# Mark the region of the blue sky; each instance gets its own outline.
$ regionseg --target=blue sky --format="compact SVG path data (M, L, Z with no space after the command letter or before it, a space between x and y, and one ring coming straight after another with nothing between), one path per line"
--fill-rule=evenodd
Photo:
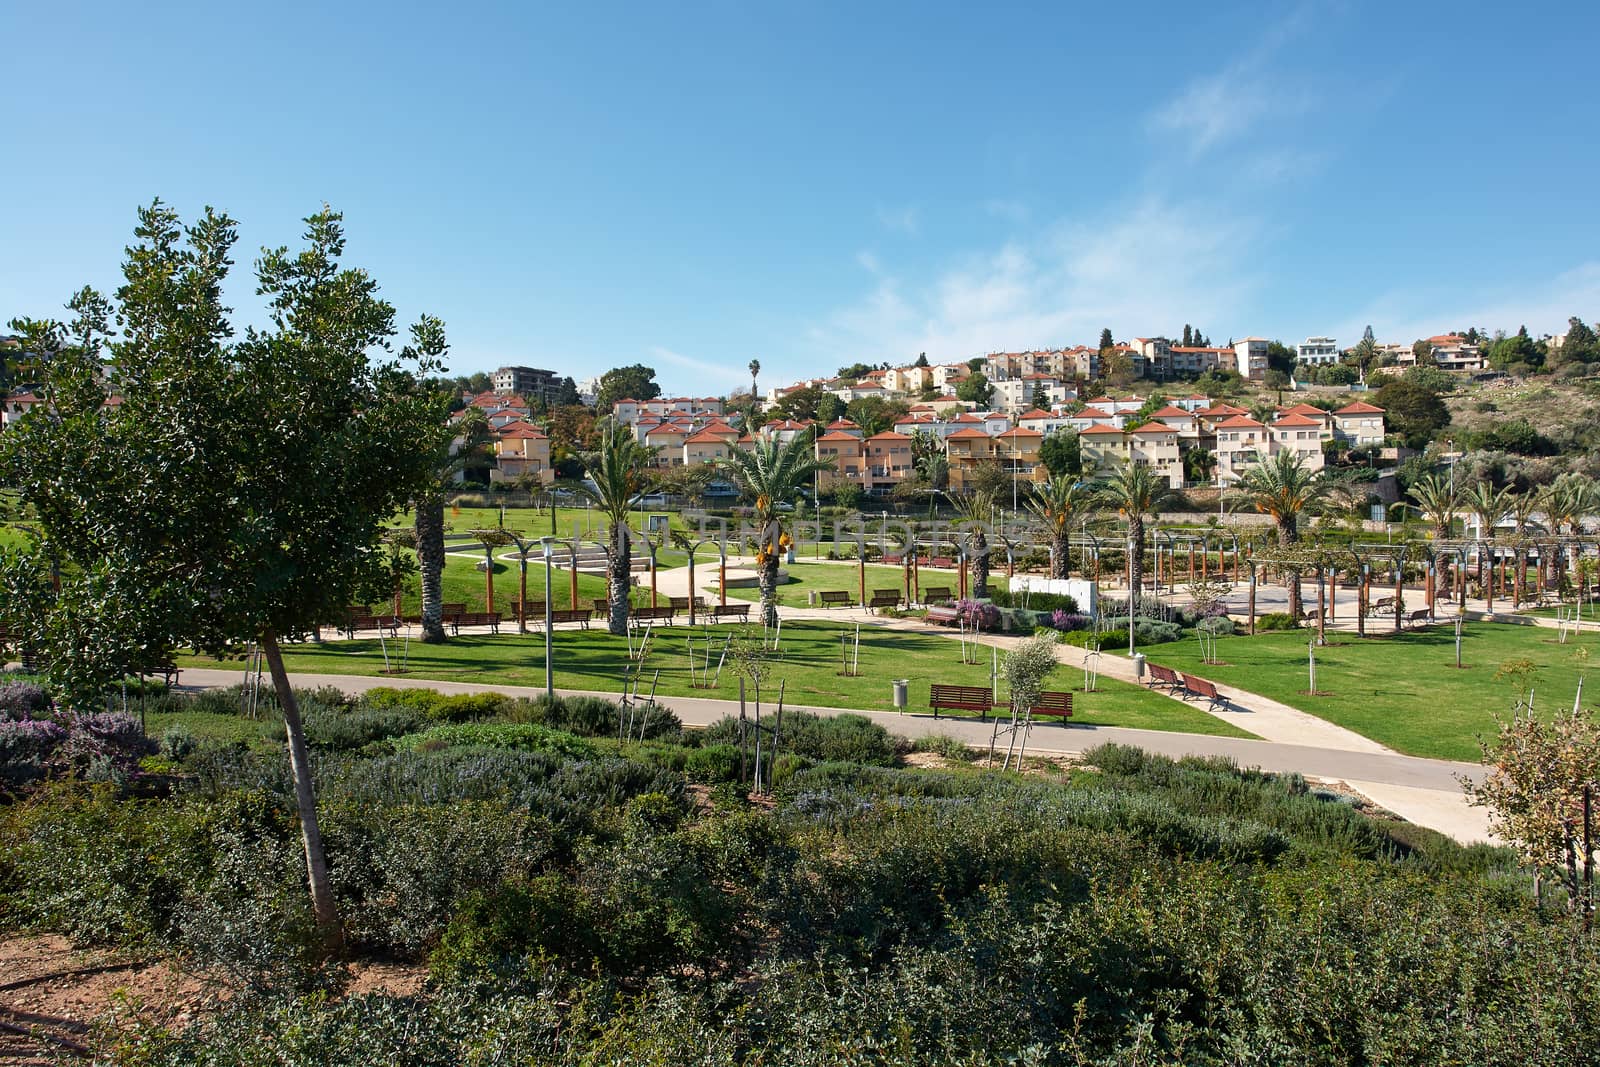
M186 214L213 203L241 220L241 268L259 245L292 242L300 219L325 201L347 213L350 259L372 270L406 319L425 309L447 320L458 372L523 362L585 377L621 363L652 363L668 392L720 392L746 380L745 363L759 357L766 382L820 373L857 360L961 359L990 350L1091 342L1109 325L1118 338L1177 332L1190 321L1219 341L1252 333L1291 341L1329 331L1348 343L1369 321L1386 341L1471 325L1557 332L1571 313L1600 319L1600 94L1591 69L1600 5L1473 3L1140 4L856 3L224 5L12 3L0 11L8 63L0 107L8 148L0 179L0 316L54 314L77 285L112 286L137 205L159 194ZM253 301L243 281L231 295L243 314Z

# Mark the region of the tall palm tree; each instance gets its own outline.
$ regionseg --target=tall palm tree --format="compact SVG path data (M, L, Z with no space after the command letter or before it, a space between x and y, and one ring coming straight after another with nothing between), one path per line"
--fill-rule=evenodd
M1042 486L1028 501L1029 510L1043 523L1051 542L1051 578L1064 579L1069 577L1070 535L1078 520L1092 509L1092 493L1072 475L1057 474Z
M608 631L614 635L625 635L627 631L631 577L631 540L628 524L630 509L637 496L648 486L654 459L654 450L638 442L629 428L608 420L601 430L599 450L582 457L593 487L581 486L579 491L596 505L607 522L607 577Z
M1462 497L1450 479L1431 472L1411 485L1409 494L1427 521L1431 524L1434 540L1444 540L1450 537L1455 514L1462 504Z
M1559 535L1564 529L1575 535L1579 532L1584 518L1600 504L1600 496L1593 481L1581 474L1569 473L1559 477L1542 493L1542 503L1552 533Z
M1256 510L1273 518L1280 547L1286 547L1299 541L1299 521L1302 514L1315 507L1327 487L1319 473L1307 469L1298 453L1286 450L1279 452L1268 461L1252 468L1240 479L1239 487ZM1302 609L1299 568L1290 566L1289 612L1298 621Z
M446 435L437 458L438 480L429 492L415 502L414 538L419 567L421 640L426 643L444 643L447 639L443 623L442 576L445 564L444 531L444 494L447 487L464 471L484 463L491 447L493 431L481 409L467 408L453 434Z
M786 445L777 435L757 440L750 450L735 448L729 456L718 461L717 467L731 474L755 503L754 519L762 531L757 554L757 567L761 614L766 625L772 626L778 623L776 604L779 564L787 535L782 526L784 512L780 506L792 502L820 471L833 469L834 461L818 459L813 448L813 430L795 435Z
M757 402L758 395L757 390L757 380L761 365L759 360L753 359L747 364L752 377L751 404L753 409Z
M1131 619L1136 613L1138 596L1144 572L1145 553L1144 534L1146 517L1153 515L1174 496L1167 481L1156 474L1152 468L1127 461L1109 480L1099 494L1104 506L1115 511L1127 521L1130 546L1129 570L1130 576L1129 613Z
M1491 482L1484 480L1476 483L1464 493L1464 503L1478 521L1480 541L1494 540L1496 528L1511 514L1513 507L1513 495L1508 488L1496 488Z
M988 541L988 532L993 526L996 499L992 490L977 489L954 498L959 516L958 523L969 530L970 564L972 579L971 594L974 599L985 599L989 596L988 583L990 567L990 547Z

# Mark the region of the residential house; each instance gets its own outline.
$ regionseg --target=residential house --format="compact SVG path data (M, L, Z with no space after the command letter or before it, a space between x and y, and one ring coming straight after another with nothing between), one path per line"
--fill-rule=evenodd
M1297 363L1309 365L1330 365L1338 362L1340 358L1340 351L1335 339L1331 337L1308 337L1305 341L1296 346Z
M657 467L664 467L682 465L684 461L684 445L690 434L685 428L676 424L663 422L655 424L646 431L642 442L647 446L656 449Z
M996 457L1001 461L1006 472L1015 479L1035 483L1047 481L1050 474L1041 461L1041 448L1045 436L1041 431L1028 427L1016 426L994 436Z
M1332 414L1334 435L1337 439L1348 442L1354 447L1363 448L1382 444L1385 438L1384 409L1361 401L1357 401L1336 410Z
M976 470L982 466L997 462L996 438L975 426L965 426L946 437L945 441L950 488L958 491L971 488Z
M515 481L526 476L534 476L542 486L554 484L554 474L550 461L550 441L544 432L526 422L514 422L502 426L493 437L494 466L490 471L490 481Z
M1184 439L1197 439L1201 434L1200 419L1195 413L1173 404L1169 404L1154 412L1150 417L1171 429Z
M1089 406L1065 417L1066 425L1080 433L1095 425L1109 425L1119 430L1125 425L1128 416L1121 414L1114 414L1095 406Z
M892 431L885 431L864 439L864 448L866 475L865 488L874 494L885 493L906 480L914 472L913 440L910 436Z
M1303 467L1309 471L1320 471L1325 466L1322 444L1323 421L1301 414L1286 414L1275 420L1270 427L1271 437L1270 452L1274 455L1287 451L1298 456Z
M1246 472L1270 455L1272 441L1267 426L1246 414L1238 414L1223 419L1215 424L1216 442L1217 476L1224 484L1236 483Z
M820 491L827 491L840 484L853 484L865 488L865 459L864 442L860 434L830 429L817 438L814 446L816 457L820 460L833 462L833 468L820 471L817 477L817 484Z
M1150 422L1126 432L1129 443L1128 457L1134 464L1151 468L1159 475L1165 478L1172 489L1182 488L1184 481L1184 470L1182 460L1182 448L1178 432L1160 422Z
M1080 460L1081 470L1085 477L1095 479L1110 477L1130 461L1132 450L1132 442L1129 436L1118 426L1107 423L1095 423L1079 431Z
M1235 358L1235 370L1244 377L1253 381L1262 380L1268 367L1268 350L1270 342L1266 339L1257 337L1248 337L1236 342L1234 346Z
M1234 350L1207 346L1169 346L1168 352L1171 377L1195 377L1215 369L1223 364L1225 355L1230 365L1234 360Z

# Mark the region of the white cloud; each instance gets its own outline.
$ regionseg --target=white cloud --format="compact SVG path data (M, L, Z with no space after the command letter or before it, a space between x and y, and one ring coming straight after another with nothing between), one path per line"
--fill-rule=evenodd
M1030 213L1027 204L1019 200L1000 198L995 198L984 201L983 210L989 215L1012 222L1019 223L1027 220Z
M1349 338L1358 338L1366 325L1371 323L1380 342L1405 343L1449 330L1474 326L1491 331L1501 329L1511 332L1525 325L1533 336L1564 334L1572 314L1591 320L1600 315L1600 261L1588 261L1553 276L1512 287L1500 286L1466 298L1454 294L1442 298L1439 293L1396 290L1383 294L1341 327Z
M876 212L877 222L886 229L908 236L916 236L920 230L920 209L913 204L893 208L880 206Z
M1267 29L1253 47L1217 73L1193 79L1171 99L1151 112L1145 123L1150 132L1182 139L1191 157L1202 155L1211 149L1240 138L1265 121L1303 114L1314 103L1308 92L1285 85L1271 70L1271 61L1280 50L1307 29L1313 9L1311 4L1303 4Z
M715 362L685 355L658 345L649 347L649 354L655 361L693 372L699 376L691 390L698 395L705 393L722 391L740 385L749 385L749 372L747 367Z
M1240 317L1258 285L1245 250L1261 231L1256 220L1220 212L1215 205L1174 203L1151 197L1114 217L1050 228L1028 242L1010 242L952 265L932 278L912 282L886 271L864 297L811 325L806 340L829 359L893 360L922 351L939 360L961 359L996 349L1093 343L1102 327L1110 326L1120 338L1134 331L1173 331L1185 320L1221 326Z
M870 250L863 249L856 254L856 263L864 270L873 275L878 275L882 273L882 265L877 256Z

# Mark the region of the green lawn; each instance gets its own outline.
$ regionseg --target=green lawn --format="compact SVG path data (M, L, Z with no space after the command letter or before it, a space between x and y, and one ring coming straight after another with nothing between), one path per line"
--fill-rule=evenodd
M778 604L788 606L808 606L808 593L842 590L851 594L853 604L858 599L860 587L860 576L857 563L818 562L801 559L794 564L784 565L790 580L778 588ZM904 592L904 575L901 566L867 563L865 576L868 597L875 588L890 588ZM919 583L920 587L945 586L955 590L956 578L953 573L923 570ZM754 601L759 599L759 590L754 587L729 588L729 598Z
M1216 645L1220 666L1201 664L1198 644L1194 640L1146 649L1150 661L1211 678L1225 689L1237 688L1279 700L1404 752L1419 756L1474 761L1481 755L1475 738L1495 732L1495 716L1508 714L1519 693L1517 682L1493 677L1502 664L1515 659L1534 662L1535 709L1549 713L1572 704L1579 677L1579 658L1586 649L1600 666L1600 636L1589 632L1560 646L1555 630L1515 624L1478 623L1465 626L1461 670L1456 669L1453 626L1366 639L1329 633L1330 644L1316 652L1317 696L1308 695L1308 630L1224 638Z
M774 672L770 695L775 696L777 679L785 680L788 703L887 711L892 710L891 678L911 678L910 710L926 712L930 681L988 685L990 664L962 665L959 644L946 638L862 627L859 677L845 677L840 674L840 633L855 629L830 622L794 622L784 625L781 641L783 660ZM410 678L511 685L543 686L543 636L463 636L443 646L410 645ZM1128 684L1102 679L1096 693L1076 696L1074 719L1082 723L1235 736L1251 736L1199 710ZM558 631L555 639L556 687L619 693L626 661L625 641L600 631ZM737 698L737 678L725 667L717 690L691 689L685 627L670 627L655 633L644 688L658 667L658 692L664 695L699 695L727 699ZM284 659L292 672L377 675L385 665L376 639L289 646ZM696 629L697 655L703 657L703 636L709 632L713 639L713 667L723 639L739 628L725 626ZM1081 672L1063 666L1052 680L1052 687L1075 688L1081 685ZM186 665L241 668L243 664L187 656Z

